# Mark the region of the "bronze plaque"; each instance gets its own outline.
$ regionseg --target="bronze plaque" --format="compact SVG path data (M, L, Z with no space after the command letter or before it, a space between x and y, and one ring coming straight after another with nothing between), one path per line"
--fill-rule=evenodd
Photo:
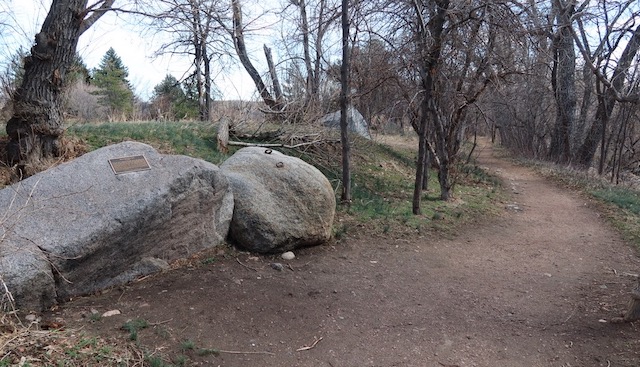
M126 157L110 159L109 162L113 171L116 175L125 173L141 171L152 169L146 159L143 155L134 156Z

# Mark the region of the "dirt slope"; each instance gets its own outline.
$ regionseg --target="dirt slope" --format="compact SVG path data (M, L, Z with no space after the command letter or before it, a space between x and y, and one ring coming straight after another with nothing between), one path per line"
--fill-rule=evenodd
M462 231L453 239L417 237L407 238L350 233L341 243L302 251L294 261L286 262L273 258L254 258L245 253L206 265L178 270L96 296L73 301L59 311L70 327L82 327L90 333L93 329L104 335L125 339L128 334L118 329L126 319L142 318L153 324L139 333L139 342L151 351L174 357L182 353L190 359L188 365L219 366L508 366L640 366L640 323L614 324L609 321L624 312L635 279L625 273L639 273L640 262L633 251L591 207L587 200L546 182L529 170L492 157L490 147L480 151L480 163L503 178L513 200L506 204L503 215ZM92 308L102 312L117 308L124 314L92 322L79 316ZM210 348L228 351L217 355L198 355L197 348ZM285 263L284 271L273 270L268 263L276 260ZM193 342L195 349L179 350L186 339Z

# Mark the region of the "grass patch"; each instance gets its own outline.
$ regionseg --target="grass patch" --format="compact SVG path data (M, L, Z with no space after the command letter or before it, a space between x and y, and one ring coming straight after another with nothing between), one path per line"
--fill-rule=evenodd
M198 122L152 122L126 123L119 123L75 125L68 128L67 134L80 138L88 144L91 151L104 146L129 140L133 140L146 143L152 146L162 153L186 155L206 160L215 164L219 164L226 159L226 155L218 152L216 138L217 131L211 124Z
M136 319L129 321L125 322L120 328L129 332L129 339L132 341L138 341L138 331L146 328L150 325L146 320L142 319Z
M640 215L640 195L637 191L624 187L609 187L590 191L593 196L605 202L611 203L636 215Z

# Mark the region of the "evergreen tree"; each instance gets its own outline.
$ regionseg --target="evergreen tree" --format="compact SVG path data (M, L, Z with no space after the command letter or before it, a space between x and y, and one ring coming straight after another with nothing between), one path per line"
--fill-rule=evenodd
M152 103L153 107L160 117L173 120L184 119L192 119L198 117L198 106L197 93L195 96L190 92L188 96L183 89L180 82L173 75L167 75L164 80L154 87L154 93L152 99Z
M114 49L110 48L103 57L98 68L93 70L93 84L100 89L95 93L100 96L99 103L108 108L111 115L119 115L128 116L133 112L134 96L131 85L127 79L128 75L128 70L124 65L121 58L117 55Z

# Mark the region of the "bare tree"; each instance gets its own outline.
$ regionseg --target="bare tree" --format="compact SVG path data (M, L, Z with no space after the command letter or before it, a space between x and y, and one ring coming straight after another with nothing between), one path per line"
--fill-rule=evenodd
M150 22L151 27L162 32L166 41L161 44L156 52L156 55L173 55L186 56L192 59L192 71L188 77L194 79L198 96L199 114L200 119L204 121L210 120L212 96L213 77L211 72L212 60L227 56L232 52L227 46L231 44L228 31L229 24L231 20L229 2L222 0L159 0L153 1L138 2L137 13L144 15Z
M97 21L107 11L111 9L115 0L101 0L89 6L87 0L54 0L40 31L35 37L35 42L24 62L25 75L23 80L13 97L13 115L7 123L6 129L10 140L7 148L8 158L11 164L18 164L20 168L37 163L44 157L52 157L60 155L60 146L59 137L63 134L62 93L68 70L74 60L79 37Z
M583 142L576 151L576 163L583 167L590 167L599 143L601 148L600 157L599 174L604 173L604 166L607 154L605 136L610 118L618 102L627 103L640 101L640 96L631 89L625 89L625 85L632 74L628 73L633 69L634 62L640 48L640 26L632 28L636 18L640 13L640 9L630 12L627 20L620 19L629 6L635 2L627 1L617 7L618 13L609 14L610 10L604 11L606 29L599 43L592 52L585 33L584 26L579 22L579 33L572 28L574 38L577 46L586 62L586 68L595 75L595 81L598 92L598 104L594 119ZM616 52L621 47L623 40L627 42L618 58L615 58ZM623 27L617 28L615 23L622 23ZM607 76L611 70L611 76ZM616 28L621 31L615 32Z

